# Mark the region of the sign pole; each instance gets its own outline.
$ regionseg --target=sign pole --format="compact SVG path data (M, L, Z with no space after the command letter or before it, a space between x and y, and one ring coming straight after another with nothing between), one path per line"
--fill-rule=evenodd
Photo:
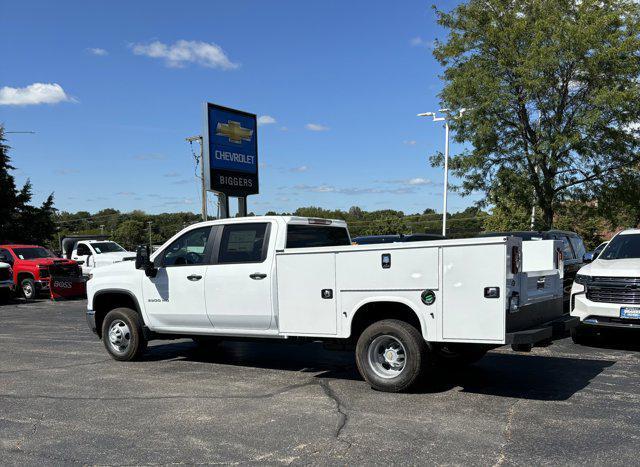
M238 212L240 217L246 217L247 215L247 198L245 197L239 197L238 200Z
M207 193L205 173L204 152L204 143L202 137L200 137L200 149L201 147L200 156L201 173L202 201L202 215L203 221L208 221L207 204Z
M219 209L220 219L224 219L229 218L229 197L222 193L217 193L219 205Z

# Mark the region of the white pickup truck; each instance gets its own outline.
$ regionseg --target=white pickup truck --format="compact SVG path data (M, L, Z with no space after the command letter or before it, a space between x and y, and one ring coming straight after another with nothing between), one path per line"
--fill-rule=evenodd
M71 258L81 264L83 275L88 276L96 268L106 266L115 263L135 259L136 253L127 251L117 243L109 240L81 240L76 243L71 254Z
M113 358L126 361L139 357L150 339L191 337L198 343L214 344L223 338L268 338L318 340L335 347L355 347L357 366L364 379L376 390L397 391L408 389L431 364L461 364L476 361L490 349L506 344L527 346L552 337L553 329L568 328L577 321L562 316L562 306L550 301L551 311L520 304L520 293L529 276L521 270L521 240L513 237L478 238L375 245L353 246L344 221L281 216L217 220L193 225L179 232L150 256L148 246L138 247L136 262L123 262L95 270L87 285L88 301L87 320L91 329L96 332Z

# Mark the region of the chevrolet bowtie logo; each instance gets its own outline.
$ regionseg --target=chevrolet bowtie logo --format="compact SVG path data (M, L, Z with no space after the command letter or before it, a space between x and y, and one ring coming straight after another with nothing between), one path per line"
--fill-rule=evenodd
M246 141L250 141L252 137L253 132L254 131L246 128L243 128L239 122L228 120L228 123L217 122L216 135L221 136L226 136L229 140L229 141L237 144L241 144L243 140Z

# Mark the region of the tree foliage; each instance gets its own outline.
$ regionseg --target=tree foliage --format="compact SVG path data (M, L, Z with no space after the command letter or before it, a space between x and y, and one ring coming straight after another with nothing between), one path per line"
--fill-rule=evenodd
M20 190L17 187L11 171L15 169L11 164L11 160L8 153L10 148L5 143L4 128L0 125L0 242L17 242L24 243L45 244L51 240L55 234L56 228L52 218L55 212L53 194L49 195L39 208L30 204L32 198L32 185L28 179Z
M469 0L449 12L437 11L440 24L448 30L448 39L437 44L433 54L445 68L444 75L445 86L441 94L445 106L453 109L470 108L463 118L450 121L458 141L471 143L473 149L451 158L452 171L463 180L458 188L463 193L482 191L489 194L487 201L496 201L495 193L512 197L509 203L515 203L525 194L536 201L541 213L539 228L551 228L557 207L581 194L594 193L622 168L635 164L639 160L640 132L640 5L632 0ZM442 164L442 155L432 158L433 165Z

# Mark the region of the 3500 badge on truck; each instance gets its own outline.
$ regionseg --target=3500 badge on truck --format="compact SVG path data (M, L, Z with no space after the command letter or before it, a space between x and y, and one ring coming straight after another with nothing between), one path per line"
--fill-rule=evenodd
M387 391L402 391L412 386L426 369L439 365L459 365L476 361L492 348L506 344L528 345L551 338L554 329L571 327L577 320L562 316L561 280L554 280L559 292L546 308L521 301L529 274L522 271L522 240L512 237L480 238L353 246L344 221L281 216L218 220L193 225L178 233L151 256L147 247L138 248L136 262L119 263L96 270L88 285L88 322L115 360L132 360L142 355L148 339L191 336L196 342L209 344L238 337L320 340L332 346L355 348L358 369L365 380L374 388ZM560 274L557 268L544 274Z

